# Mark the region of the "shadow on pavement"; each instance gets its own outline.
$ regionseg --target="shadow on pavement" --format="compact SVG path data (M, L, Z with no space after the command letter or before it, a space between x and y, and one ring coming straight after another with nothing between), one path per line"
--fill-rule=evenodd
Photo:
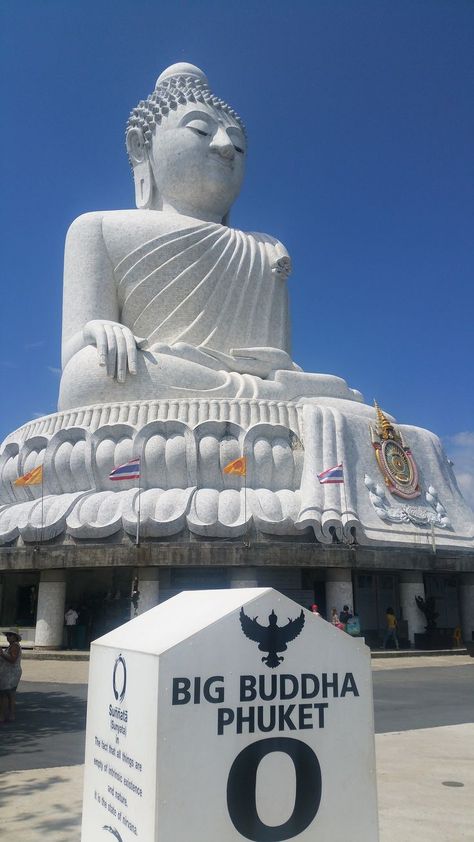
M86 714L86 699L87 689L85 685L34 684L25 681L19 688L17 695L17 717L15 722L2 726L0 746L0 772L7 771L68 766L83 763Z
M14 842L23 838L39 840L44 833L47 839L53 833L55 842L71 842L80 837L81 805L81 792L78 785L71 792L71 776L52 773L43 774L40 779L32 774L19 773L13 777L9 775L5 782L0 780L0 807L2 814L2 842Z

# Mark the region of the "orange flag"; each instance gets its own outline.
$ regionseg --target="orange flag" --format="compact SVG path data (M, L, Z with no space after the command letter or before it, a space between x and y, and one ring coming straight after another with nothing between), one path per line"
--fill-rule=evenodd
M13 485L18 486L28 486L41 484L43 481L43 467L44 466L40 465L14 481Z
M246 476L247 465L247 461L246 457L239 457L239 458L229 463L222 469L225 474L232 474L242 476Z

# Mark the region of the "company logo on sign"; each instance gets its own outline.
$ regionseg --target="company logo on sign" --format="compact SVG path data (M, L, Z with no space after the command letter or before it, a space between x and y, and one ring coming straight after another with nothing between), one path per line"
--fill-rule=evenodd
M275 668L284 660L283 656L279 657L277 653L287 651L287 643L294 640L302 631L305 621L304 613L301 609L301 614L294 620L288 619L288 623L280 628L277 624L278 618L273 608L268 618L270 625L264 626L257 622L258 617L252 619L245 614L242 607L239 617L244 636L259 644L258 649L269 654L261 659L269 668Z
M125 696L127 679L127 673L125 661L122 655L120 653L115 662L113 672L113 691L115 699L120 705Z

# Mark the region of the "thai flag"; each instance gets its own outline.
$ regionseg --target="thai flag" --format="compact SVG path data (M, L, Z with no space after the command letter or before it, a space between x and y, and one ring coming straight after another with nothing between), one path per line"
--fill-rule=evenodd
M109 479L113 481L140 479L140 459L139 457L124 464L113 468L109 475Z
M327 469L321 473L317 475L319 480L320 484L328 484L332 483L337 484L344 483L343 469L343 465L342 463L338 465Z

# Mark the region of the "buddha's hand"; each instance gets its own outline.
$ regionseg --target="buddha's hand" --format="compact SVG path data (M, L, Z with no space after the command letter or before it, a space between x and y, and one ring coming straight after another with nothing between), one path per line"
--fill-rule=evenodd
M115 322L104 320L92 320L87 323L83 329L84 340L89 344L96 345L100 366L107 367L107 374L112 378L116 378L118 382L124 382L128 372L132 375L137 374L137 349L144 341L135 337L128 327Z

